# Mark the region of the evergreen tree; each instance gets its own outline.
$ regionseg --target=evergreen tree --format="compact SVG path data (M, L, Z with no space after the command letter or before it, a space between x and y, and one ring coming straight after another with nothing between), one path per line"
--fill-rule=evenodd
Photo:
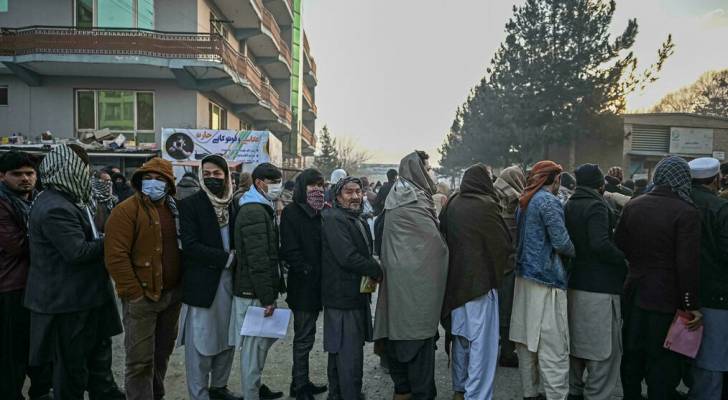
M626 109L625 98L627 94L657 79L657 73L674 48L670 36L659 50L657 62L640 74L637 70L637 61L630 49L634 44L638 29L636 20L630 20L622 35L612 40L608 31L615 9L615 1L591 0L527 0L523 6L514 7L514 15L506 25L506 38L495 54L487 75L473 91L456 117L459 121L459 141L451 143L449 136L443 146L445 154L459 154L447 162L465 164L480 161L499 166L517 162L528 164L548 156L549 146L555 143L570 143L570 160L573 168L576 139L583 134L619 136L619 130L613 130L615 117ZM465 147L457 152L453 147Z
M315 156L315 164L325 177L330 175L335 169L339 168L340 161L339 163L336 139L332 137L326 125L321 130L319 134L319 142L321 145L320 153Z

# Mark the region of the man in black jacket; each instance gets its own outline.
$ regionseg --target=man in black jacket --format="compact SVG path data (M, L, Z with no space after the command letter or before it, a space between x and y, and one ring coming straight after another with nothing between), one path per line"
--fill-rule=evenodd
M569 399L610 399L618 381L621 356L621 312L620 297L626 273L625 255L616 246L613 240L613 234L616 223L616 216L603 198L604 186L604 177L598 165L584 164L575 170L577 188L565 207L565 221L576 250L576 258L572 260L572 267L569 279L568 303L571 345L570 349L571 361ZM584 371L588 372L586 382L584 378Z
M232 291L233 279L231 267L235 259L233 230L229 226L235 219L232 206L233 186L227 162L219 155L209 155L202 160L199 174L201 183L200 190L180 202L180 223L183 254L183 303L178 344L185 345L185 361L188 392L192 400L236 400L240 399L226 388L234 357L234 347L229 344L228 335L233 295Z
M280 258L288 264L287 302L293 313L294 327L292 380L290 392L291 397L311 400L313 395L325 392L327 387L314 385L309 378L309 354L315 342L316 322L322 308L321 299L321 211L324 205L323 175L317 169L306 169L296 179L293 194L293 203L286 206L282 213L280 226L281 238Z
M280 183L282 175L281 170L269 163L264 163L257 166L252 174L253 185L240 199L240 206L235 224L235 246L237 261L234 273L234 281L233 292L234 296L230 335L231 343L239 346L241 350L241 382L243 397L247 400L270 399L282 397L283 392L271 392L267 386L261 384L261 377L268 351L277 339L240 335L244 319L249 307L264 307L264 317L271 317L275 311L277 296L285 290L279 264L279 237L272 197L269 188Z
M371 341L373 333L370 305L370 294L366 290L362 290L362 278L380 279L383 273L379 264L373 257L373 245L370 232L361 217L361 209L363 198L363 192L360 179L346 176L331 190L334 198L334 208L323 211L323 234L322 273L324 316L324 350L329 353L328 366L328 376L330 387L329 400L358 400L361 395L363 372L363 348L365 341Z
M728 341L726 337L728 330L728 201L717 196L720 183L720 165L719 160L705 157L693 160L689 163L692 177L692 198L701 215L700 270L700 296L704 325L704 330L700 349L692 365L693 381L690 392L690 399L700 400L728 399L728 381L726 377L728 370Z
M31 311L30 365L41 365L49 362L53 363L53 390L55 398L66 400L79 400L84 398L84 391L89 391L89 399L124 399L115 383L111 371L111 337L123 332L110 278L104 265L103 240L96 231L90 209L91 199L90 163L84 150L74 145L59 145L46 155L39 168L41 181L46 189L37 196L29 216L29 230L31 259L24 303Z
M11 151L0 156L0 372L0 398L21 399L26 373L32 382L28 392L30 399L48 398L51 385L50 368L28 367L28 359L30 328L30 312L23 305L23 301L30 260L27 226L27 222L31 204L36 195L36 169L37 163L34 157L25 152Z

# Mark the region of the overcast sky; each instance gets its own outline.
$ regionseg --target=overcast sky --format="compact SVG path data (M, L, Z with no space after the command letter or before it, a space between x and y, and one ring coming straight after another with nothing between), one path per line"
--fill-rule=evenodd
M504 25L512 14L512 6L524 2L516 0L304 0L303 25L310 38L312 53L317 63L319 84L315 92L318 109L317 131L325 124L335 136L352 138L373 155L372 162L396 162L414 149L424 149L434 156L452 122L456 108L465 100L469 91L482 77L495 51L504 38ZM659 80L644 91L630 96L628 105L631 110L647 108L667 93L691 83L707 70L728 68L728 0L617 0L617 8L612 27L613 33L622 32L629 18L638 18L639 30L634 50L643 68L654 62L659 45L671 32L676 46L675 53L667 62Z

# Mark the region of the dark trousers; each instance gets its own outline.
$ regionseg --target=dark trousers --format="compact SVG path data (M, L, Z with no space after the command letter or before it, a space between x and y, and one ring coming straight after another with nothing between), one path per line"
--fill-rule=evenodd
M399 341L387 340L385 344L390 370L390 375L394 383L396 394L411 394L413 400L425 400L436 399L437 393L434 379L435 359L435 348L436 344L435 337L423 340L413 340Z
M624 349L621 366L621 376L625 400L641 400L642 380L645 379L648 387L648 399L674 399L675 389L679 384L682 376L682 366L684 358L678 354L664 349L663 344L668 331L674 317L674 315L645 310L630 302L625 308L623 333Z
M111 341L109 331L115 330L107 325L111 317L106 313L117 313L115 305L111 307L104 306L93 310L53 315L32 314L33 325L45 326L47 341L53 351L50 355L53 365L53 386L54 398L66 400L83 400L84 391L88 391L90 400L104 400L107 394L118 390L111 371L112 357ZM118 314L111 315L118 321Z
M124 301L122 305L125 336L124 344L126 355L125 386L127 400L148 400L161 399L165 395L164 381L170 356L174 349L175 340L178 332L178 323L181 304L181 292L178 288L170 291L165 291L157 302L152 301L145 298L135 303Z
M499 321L501 353L501 357L515 358L515 344L509 340L510 321L512 312L514 295L515 281L515 271L512 270L504 274L501 286L498 291L499 301Z
M293 326L294 330L293 349L292 384L294 391L298 391L306 387L310 381L309 372L309 355L315 343L316 323L319 315L319 311L307 311L293 310Z
M27 364L29 359L30 311L23 307L24 290L0 293L0 372L0 399L16 400L23 399L22 390L26 375L30 378L31 385L28 393L31 399L48 394L52 385L51 371L50 364L39 367L31 367Z
M369 318L368 314L357 310L325 310L326 314L336 313L340 324L336 327L338 340L336 351L329 351L327 371L329 386L329 400L356 400L360 399L363 383L363 371L364 353L363 349L367 335L367 322L363 318Z

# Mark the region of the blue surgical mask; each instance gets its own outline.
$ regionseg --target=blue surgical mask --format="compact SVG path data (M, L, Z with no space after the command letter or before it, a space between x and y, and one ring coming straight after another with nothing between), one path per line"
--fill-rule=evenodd
M146 194L151 200L155 202L159 200L164 197L167 193L167 183L165 182L154 179L147 179L142 181L142 193Z

